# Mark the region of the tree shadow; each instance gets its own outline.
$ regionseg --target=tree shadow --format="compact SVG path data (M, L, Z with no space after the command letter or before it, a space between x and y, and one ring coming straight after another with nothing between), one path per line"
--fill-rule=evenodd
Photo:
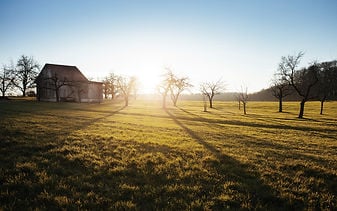
M64 209L77 210L81 209L124 210L128 209L149 210L167 209L172 210L211 209L215 210L232 209L242 209L244 205L248 209L302 209L306 206L302 202L290 203L278 197L278 190L274 190L263 183L258 173L252 170L251 166L242 163L220 152L216 147L205 140L195 131L186 126L182 121L198 121L219 127L216 121L212 121L197 115L192 118L177 117L167 109L165 118L171 119L197 143L201 145L215 157L198 161L189 149L178 151L166 145L117 140L112 137L105 139L98 139L94 141L82 140L71 149L66 143L55 143L57 134L64 136L85 128L98 121L102 121L125 109L121 107L103 114L99 110L96 118L77 119L64 115L64 131L57 131L46 134L50 139L41 138L41 134L35 134L31 139L23 140L28 131L13 131L9 134L4 134L10 131L0 130L0 164L0 194L1 208L18 210L25 209ZM307 171L308 176L320 177L319 172L311 171L304 167L298 167L299 170ZM261 147L260 142L252 137L247 137L253 147ZM203 164L203 169L196 169L193 162L199 162ZM325 175L327 180L336 181L332 175ZM266 145L270 148L284 146ZM164 118L161 114L152 116ZM48 142L40 141L39 137ZM75 124L68 123L75 120ZM327 188L334 188L333 184ZM131 116L136 114L126 114ZM147 116L147 114L137 114Z
M207 149L210 152L220 161L212 163L213 171L217 171L218 175L222 175L220 183L225 183L231 180L240 183L234 189L242 194L246 196L247 199L255 208L261 206L265 209L278 207L280 209L288 209L292 207L282 198L276 196L277 190L274 190L268 186L263 184L263 182L258 178L259 176L256 172L252 173L248 172L249 166L241 163L233 158L222 153L218 150L211 144L206 141L195 132L178 120L180 119L175 116L167 109L166 112L170 118L197 142ZM242 205L242 201L240 205L236 204L233 208L240 208ZM218 209L224 209L220 203Z
M307 131L326 132L337 132L337 130L335 129L321 128L317 128L305 126L296 126L284 124L279 124L279 122L269 120L265 119L259 119L264 122L268 121L274 124L265 124L254 122L243 121L237 120L231 120L223 119L221 120L207 120L210 121L217 122L223 124L239 125L244 126L257 127L262 128L281 129L290 130ZM252 116L247 115L249 116L244 116L253 119L255 119L255 117L251 115ZM296 119L298 120L296 121L306 121L304 120ZM213 115L216 115L214 114L210 113Z
M76 109L76 111L83 111L97 113L97 117L83 116L74 116L67 114L44 113L42 113L37 114L38 116L47 118L54 117L59 119L60 118L64 120L62 126L62 130L57 130L54 132L58 133L53 135L60 137L62 136L65 137L75 131L82 130L98 122L108 118L118 113L119 113L127 107L125 106L120 106L122 107L117 107L115 110L103 112L99 111L85 110ZM53 134L48 134L52 136Z

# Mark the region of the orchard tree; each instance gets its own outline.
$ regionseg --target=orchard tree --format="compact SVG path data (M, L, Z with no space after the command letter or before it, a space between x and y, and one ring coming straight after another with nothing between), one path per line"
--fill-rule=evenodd
M337 61L331 61L329 62L322 62L320 65L320 69L318 73L318 79L319 77L318 83L317 96L320 102L320 112L321 116L323 113L324 105L324 101L334 99L337 95Z
M133 81L133 82L132 94L135 101L137 98L138 93L140 85L138 78L135 76L133 76L129 79L132 81Z
M192 86L189 82L189 78L187 77L179 78L173 75L173 77L172 82L170 87L171 99L173 103L174 106L176 106L178 99L181 93L186 89Z
M221 79L215 82L205 82L200 85L200 87L201 93L207 97L209 102L209 107L212 108L213 108L213 99L215 95L219 94L225 90L225 85L224 83Z
M118 92L121 96L123 96L125 102L125 106L128 106L129 104L129 98L134 88L135 82L135 77L128 77L118 76L116 81Z
M238 109L241 110L241 98L240 93L237 93L235 96L235 100L237 100L238 104Z
M243 111L245 116L247 114L246 110L246 106L248 101L249 96L248 95L248 89L249 88L245 87L242 86L238 96L239 96L239 101L242 102L243 106Z
M118 76L113 73L109 73L109 75L104 78L102 82L103 84L103 90L104 98L107 99L110 95L113 100L115 96L117 91L116 87L117 85L117 80Z
M284 80L290 85L291 85L301 98L300 107L298 118L303 118L304 112L305 103L309 100L314 98L313 93L313 87L317 84L318 80L318 76L319 66L316 64L312 64L309 68L297 69L300 62L304 54L303 52L300 52L295 55L289 55L286 57L282 57L279 66L279 70L281 73Z
M159 84L157 88L159 93L162 97L162 108L166 109L166 99L168 94L170 90L172 85L173 85L175 81L175 77L171 70L172 69L166 68L166 72L167 71L163 76L162 74L163 79L160 84Z
M55 72L49 77L41 77L41 75L39 75L36 79L36 83L39 84L40 88L45 89L53 90L55 93L56 98L56 102L60 102L60 91L61 87L66 86L66 85L71 86L72 84L72 82L68 81L65 76L63 78L60 76ZM39 95L38 98L39 100Z
M1 70L0 75L0 90L2 94L2 97L5 97L7 91L14 87L14 83L13 83L15 79L14 70L14 65L12 64L9 66L4 65Z
M102 85L104 97L104 99L108 99L108 97L110 93L111 88L110 81L109 82L108 77L105 77L102 82L103 87Z
M283 112L283 98L291 94L292 92L291 86L284 79L280 72L276 72L274 75L274 77L272 80L271 90L274 97L278 99L279 103L279 112Z
M14 81L14 85L22 92L23 96L26 96L26 90L33 87L36 76L37 78L39 68L40 68L39 64L35 61L33 57L29 57L24 55L22 55L17 62L17 64L15 70L16 80Z

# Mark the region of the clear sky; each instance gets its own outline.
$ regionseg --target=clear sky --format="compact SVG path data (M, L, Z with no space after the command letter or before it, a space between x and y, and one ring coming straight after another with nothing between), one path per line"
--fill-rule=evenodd
M337 59L337 0L185 0L55 0L0 0L0 64L8 64L11 59L15 61L23 54L34 57L40 64L51 63L75 65L88 77L97 80L105 76L110 72L127 76L135 75L141 81L146 92L152 92L165 67L170 67L178 76L188 76L198 92L200 82L222 80L226 82L228 91L238 91L242 85L247 86L250 93L270 86L270 80L280 61L281 57L301 51L306 52L301 64L305 66L314 60L323 61Z

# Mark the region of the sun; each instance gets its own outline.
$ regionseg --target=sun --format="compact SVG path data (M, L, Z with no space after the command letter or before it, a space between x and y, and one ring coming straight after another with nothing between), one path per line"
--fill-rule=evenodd
M157 87L160 83L161 80L159 72L160 71L148 69L146 70L140 71L139 74L136 75L138 82L139 89L139 93L146 94L152 94L157 93Z

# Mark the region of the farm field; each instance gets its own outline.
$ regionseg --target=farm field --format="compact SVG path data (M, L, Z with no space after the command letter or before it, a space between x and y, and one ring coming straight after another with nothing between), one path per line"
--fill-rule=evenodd
M278 102L248 102L247 115L239 111L236 102L214 102L214 109L203 112L202 102L186 101L178 102L178 107L169 106L166 110L162 109L159 101L132 101L128 107L123 107L123 102L105 102L101 104L47 103L28 100L12 100L0 104L0 209L102 209L123 210L127 209L144 210L213 210L234 209L291 210L331 210L337 208L337 102L326 102L324 115L319 115L319 102L310 102L306 104L305 119L297 119L299 102L284 102L284 113L278 113Z

